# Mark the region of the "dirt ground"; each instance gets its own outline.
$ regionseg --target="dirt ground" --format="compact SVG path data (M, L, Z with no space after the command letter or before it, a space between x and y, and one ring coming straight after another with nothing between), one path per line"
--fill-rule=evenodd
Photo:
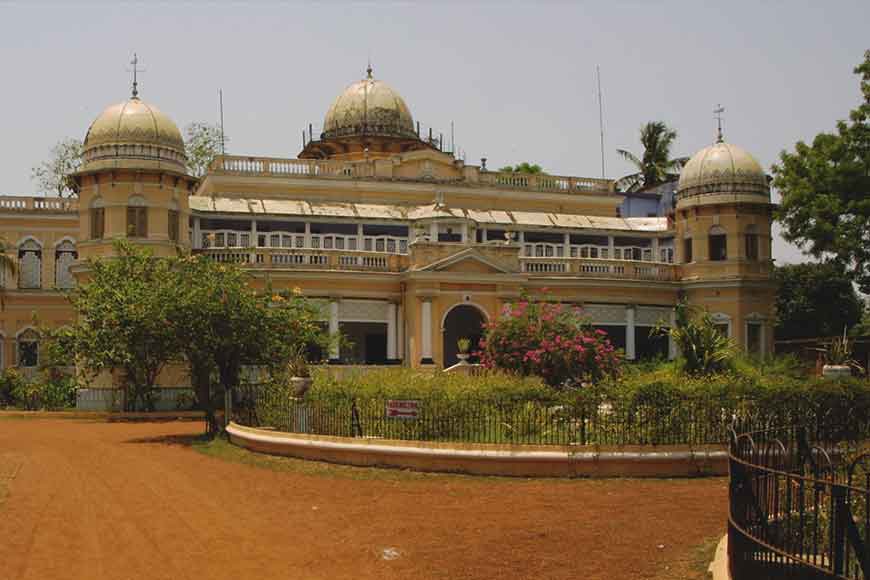
M676 480L524 480L412 474L355 469L351 478L338 467L321 467L316 473L269 469L199 453L189 444L202 427L199 422L107 423L76 420L0 419L0 580L102 580L424 578L477 579L491 578L590 579L684 578L682 570L704 544L721 535L725 527L727 483L722 479Z

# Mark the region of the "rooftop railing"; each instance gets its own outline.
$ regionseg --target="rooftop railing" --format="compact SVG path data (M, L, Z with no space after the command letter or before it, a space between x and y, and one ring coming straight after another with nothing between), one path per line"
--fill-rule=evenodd
M78 203L77 199L56 198L25 196L14 196L6 195L0 197L0 211L29 211L52 212L73 212L78 210Z
M364 179L426 181L438 180L437 177L422 174L417 178L393 176L391 164L382 162L377 166L377 160L359 161L343 161L234 156L225 155L216 157L210 168L210 173L218 175L222 174L273 177L300 177L346 179ZM516 190L564 193L610 193L615 191L613 180L582 177L491 171L482 170L475 166L466 166L461 177L446 180L455 185L484 186Z

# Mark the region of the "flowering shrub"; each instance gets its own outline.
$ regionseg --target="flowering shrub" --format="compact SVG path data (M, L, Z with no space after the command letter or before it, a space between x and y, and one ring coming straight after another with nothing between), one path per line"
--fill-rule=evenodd
M480 342L479 356L482 364L489 368L495 368L524 375L538 375L550 386L557 387L579 385L585 382L597 382L604 378L618 373L620 361L619 356L604 331L593 329L579 308L553 302L537 301L524 295L517 303L505 305L501 317L485 325L485 333Z

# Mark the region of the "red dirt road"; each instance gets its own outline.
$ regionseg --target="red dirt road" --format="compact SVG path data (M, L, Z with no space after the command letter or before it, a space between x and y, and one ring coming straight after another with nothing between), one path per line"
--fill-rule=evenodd
M686 558L700 542L724 531L726 484L722 479L658 481L626 480L523 480L438 476L355 479L338 475L275 471L210 457L160 437L199 433L201 423L105 423L65 420L0 420L0 477L7 473L8 493L4 504L0 488L0 580L102 580L424 578L476 579L539 578L617 579L656 578L672 563ZM398 554L392 560L383 556L390 548Z

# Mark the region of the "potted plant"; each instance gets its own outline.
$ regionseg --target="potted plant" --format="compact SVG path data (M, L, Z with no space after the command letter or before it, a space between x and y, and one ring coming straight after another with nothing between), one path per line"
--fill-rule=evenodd
M463 337L458 340L457 343L458 352L457 357L461 364L466 364L470 356L469 352L471 347L471 340L467 338Z
M822 376L826 378L832 378L837 379L845 377L850 377L853 369L859 372L863 371L862 367L856 360L852 358L853 350L853 342L849 340L846 334L846 330L844 327L843 335L832 340L830 344L825 348L819 349L823 354L825 359L825 363L822 368Z
M288 367L289 382L293 389L293 393L295 397L303 397L310 388L313 381L309 367L303 352L297 352L289 362Z

